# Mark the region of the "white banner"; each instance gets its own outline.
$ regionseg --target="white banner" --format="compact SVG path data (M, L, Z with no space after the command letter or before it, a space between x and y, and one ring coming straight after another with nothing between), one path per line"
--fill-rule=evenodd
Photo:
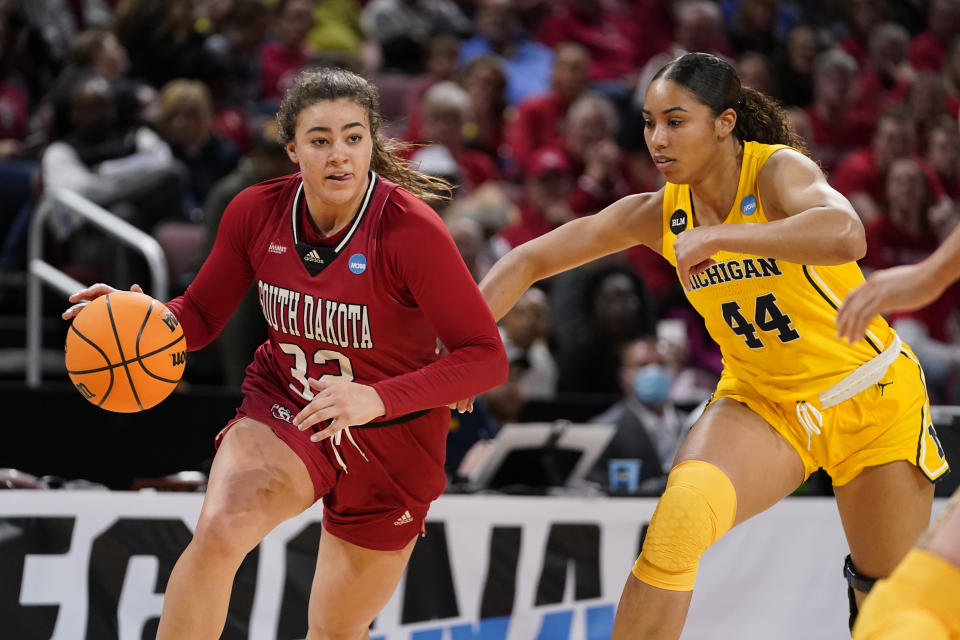
M372 640L600 640L609 638L619 593L637 554L641 532L655 508L655 499L474 496L444 496L430 508L428 537L419 542L408 573L370 632ZM202 502L199 494L1 491L0 500L0 637L15 640L138 640L153 636L170 568L189 538ZM791 498L733 530L704 555L683 639L714 639L848 639L846 589L841 566L847 549L833 499ZM284 640L303 636L306 622L306 597L321 512L320 505L274 529L240 571L224 639Z

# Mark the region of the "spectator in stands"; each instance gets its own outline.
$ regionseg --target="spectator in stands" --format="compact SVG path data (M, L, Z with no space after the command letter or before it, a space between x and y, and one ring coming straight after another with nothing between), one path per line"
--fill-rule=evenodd
M922 169L915 159L905 157L896 159L890 165L886 183L887 193L885 214L872 219L866 224L867 252L860 264L871 269L885 269L896 266L917 263L932 254L957 223L957 215L948 201L937 204L933 199ZM909 343L922 364L931 395L936 402L943 402L948 381L960 372L960 347L951 344L948 326L952 313L960 302L960 287L953 286L931 304L915 311L900 312L887 316L903 339Z
M711 0L676 0L674 5L675 23L674 39L668 48L652 56L640 70L632 103L635 109L641 109L646 89L655 74L667 63L688 52L705 52L723 55L729 54L730 48L723 31L723 18L721 8Z
M690 426L687 415L676 408L670 400L669 395L673 382L664 354L658 349L657 341L653 336L647 335L630 341L624 345L618 375L619 389L623 397L607 411L589 420L594 423L616 425L614 436L589 473L587 477L610 490L609 468L611 459L635 460L639 466L638 480L642 482L654 478L666 477L680 444Z
M512 159L521 173L525 171L534 152L547 146L561 144L564 133L564 122L571 104L585 92L589 79L589 54L584 46L577 43L565 42L558 45L555 51L550 90L543 94L529 97L518 104L507 127L506 137Z
M477 187L484 183L498 178L498 173L493 161L488 155L465 146L463 138L463 129L470 116L471 104L469 94L454 82L442 82L434 85L425 93L423 107L424 118L422 139L420 142L445 146L458 164L458 175L462 178L457 191L458 198L467 195ZM426 150L422 148L418 153Z
M463 131L464 143L471 148L485 153L496 163L506 154L504 147L504 138L506 125L507 99L507 81L501 62L497 57L484 55L475 58L469 62L463 70L461 84L469 96L471 105L468 118Z
M199 220L201 211L194 215L191 211L200 209L214 184L235 169L239 160L239 155L233 143L211 131L213 108L210 92L202 82L182 79L170 81L161 91L158 100L158 129L171 148L175 156L187 169L186 209L192 219Z
M573 180L572 167L567 156L556 148L546 147L534 153L529 163L524 180L524 194L519 206L520 219L500 232L500 236L511 248L520 245L576 217L568 202L568 198L573 188Z
M857 73L857 65L853 58L841 50L834 47L820 54L815 62L813 103L805 111L810 121L813 135L811 142L811 154L829 174L842 156L869 143L873 125L870 115L857 111L855 105L854 79Z
M579 42L588 50L590 58L589 72L593 89L605 95L616 104L626 106L636 85L636 69L642 64L640 40L641 28L637 18L633 15L617 10L616 5L598 0L566 0L557 3L554 14L542 24L537 35L539 41L551 47L556 47L563 41Z
M860 68L864 66L868 55L870 35L875 27L888 18L889 8L886 0L850 0L841 5L843 9L843 21L847 33L836 42L837 46L851 56Z
M133 77L140 78L157 89L174 78L190 78L210 82L223 73L222 61L205 47L206 36L194 29L193 4L191 0L122 0L117 7L113 27L121 44L125 47L130 58Z
M955 38L953 43L949 49L943 70L944 86L947 96L947 105L948 111L952 118L957 119L960 114L960 38Z
M912 114L915 127L914 139L916 144L915 151L920 154L924 154L930 128L943 116L947 115L947 108L946 97L941 74L930 72L921 72L913 79L906 96L906 104Z
M937 175L948 197L955 202L960 202L960 134L953 119L943 116L936 120L929 130L926 151L926 160Z
M759 53L769 57L773 55L780 44L776 29L780 0L743 0L738 3L738 7L730 25L728 38L735 54L739 54L751 51Z
M558 392L618 393L620 387L618 381L622 349L632 339L653 331L656 311L642 278L630 267L616 263L588 272L580 294L581 309L569 310L583 319L581 328L569 343L561 344L558 356Z
M150 129L144 126L118 126L116 122L116 107L110 85L106 79L93 75L78 83L71 100L71 128L62 138L49 145L42 155L41 168L44 184L74 191L149 232L162 218L182 218L182 190L180 174L169 146ZM103 256L98 243L76 238L74 234L81 221L68 212L59 210L51 219L55 233L60 240L73 239L69 259L79 262L98 262ZM111 274L90 274L91 279L110 278ZM114 279L124 279L130 274L113 274ZM40 206L52 206L46 199Z
M361 18L365 34L380 46L383 68L413 74L423 73L424 54L431 38L440 34L448 34L463 38L469 35L472 29L471 23L453 0L373 0L364 7Z
M848 198L865 223L881 212L885 198L887 172L894 159L911 156L914 148L914 124L910 113L902 107L893 107L879 114L871 145L857 150L845 157L830 176L831 184ZM943 188L932 169L921 159L919 163L925 174L931 192L935 201L939 201L944 195Z
M857 101L855 107L858 111L872 114L874 119L879 112L886 108L902 102L915 73L907 60L907 56L910 40L908 31L902 26L892 22L883 22L876 26L869 37L869 48L866 60L856 80Z
M555 397L558 372L555 359L548 344L548 338L550 327L550 311L548 299L543 290L532 286L520 298L517 303L501 320L499 324L501 337L509 359L514 360L524 359L529 366L520 376L518 382L520 396L525 401L533 399L546 401Z
M261 73L260 86L260 97L264 102L263 109L268 112L272 112L294 77L309 61L313 53L306 41L313 24L311 0L280 0L275 7L275 18L273 24L273 38L261 48L259 64Z
M493 262L486 249L486 241L483 229L479 222L470 216L455 216L446 220L448 230L456 245L460 255L475 281L479 282L490 268Z
M270 22L270 12L262 0L232 0L228 11L224 17L220 31L211 35L207 42L208 49L216 53L224 62L225 71L221 77L212 80L210 85L217 111L231 110L235 115L235 120L231 121L233 134L229 137L244 146L251 142L247 137L249 128L243 118L246 113L255 113L261 92L260 51L266 39Z
M773 73L772 65L768 57L761 53L749 51L738 57L736 67L743 84L772 97L777 97L779 93L778 83Z
M636 190L634 185L627 155L617 146L616 137L619 126L619 120L614 105L601 94L587 93L577 99L569 109L566 120L566 135L562 149L567 155L575 177L575 186L568 199L568 204L575 215L580 216L594 213L624 195Z
M408 80L404 100L404 112L408 118L406 138L411 139L418 139L422 130L422 110L421 105L425 92L436 83L443 81L455 81L458 68L458 61L460 41L456 36L449 34L440 34L429 39L425 64L426 70L425 75Z
M357 59L361 56L364 43L364 35L361 20L361 8L358 0L314 0L313 5L313 26L306 40L311 49L328 56Z
M479 0L475 17L476 35L463 43L460 50L460 62L465 65L480 55L493 55L500 58L503 71L506 77L506 96L509 104L516 104L524 98L546 91L549 85L549 76L554 54L549 46L529 40L520 27L515 4L509 0Z
M775 64L776 74L779 80L781 101L786 106L806 107L813 101L814 67L815 60L821 49L819 39L816 30L808 24L800 23L793 26L787 33L783 50L777 56Z
M939 72L943 69L947 53L952 43L960 34L960 0L932 0L927 13L927 30L915 37L910 47L909 59L914 68L920 71L928 71Z

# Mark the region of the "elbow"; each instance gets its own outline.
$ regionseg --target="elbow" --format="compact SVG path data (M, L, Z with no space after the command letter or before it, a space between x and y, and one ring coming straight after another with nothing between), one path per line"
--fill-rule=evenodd
M507 380L509 375L509 361L502 341L498 341L497 352L495 361L491 367L493 382L493 387L503 385Z
M863 224L857 217L855 220L851 220L844 232L839 235L838 251L841 262L856 262L865 256L867 248L867 244Z

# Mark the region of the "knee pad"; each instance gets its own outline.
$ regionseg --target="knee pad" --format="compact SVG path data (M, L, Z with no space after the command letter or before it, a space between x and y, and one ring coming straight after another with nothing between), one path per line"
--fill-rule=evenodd
M676 591L689 591L693 589L700 557L706 549L732 527L736 513L736 493L731 481L718 467L702 461L692 460L677 465L671 472L664 492L659 501L647 531L642 551L633 568L633 574L638 580L659 588Z

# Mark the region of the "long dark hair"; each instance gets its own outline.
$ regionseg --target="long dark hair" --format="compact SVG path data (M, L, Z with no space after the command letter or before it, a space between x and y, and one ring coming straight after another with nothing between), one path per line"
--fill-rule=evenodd
M402 186L418 197L425 199L450 199L453 187L445 180L416 171L397 153L409 147L403 143L383 135L378 93L375 87L364 78L350 71L334 68L304 69L299 73L281 101L277 115L278 137L284 145L294 139L297 117L304 109L318 102L345 99L353 101L365 110L368 118L373 144L371 163L372 170L384 177Z
M688 53L669 63L659 70L652 80L663 78L678 84L694 94L699 101L709 107L715 116L732 107L736 113L737 119L733 133L740 141L754 141L765 144L784 144L795 148L805 155L810 155L805 141L791 127L784 111L774 100L749 87L743 87L735 69L727 62L716 56L703 53Z

